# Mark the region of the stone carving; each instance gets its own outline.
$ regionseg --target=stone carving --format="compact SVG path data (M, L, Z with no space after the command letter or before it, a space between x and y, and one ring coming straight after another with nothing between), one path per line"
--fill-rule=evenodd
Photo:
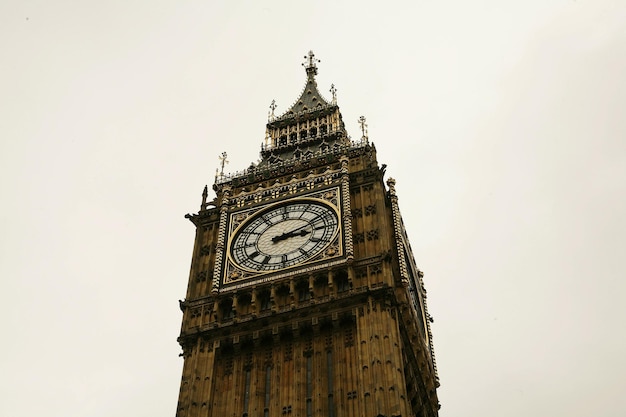
M206 280L207 276L207 271L198 271L196 274L196 282L201 282Z
M373 229L375 230L371 230L367 231L366 236L367 240L369 241L378 239L379 235L378 229Z
M368 216L375 214L376 214L377 210L375 205L369 205L365 207L365 215Z

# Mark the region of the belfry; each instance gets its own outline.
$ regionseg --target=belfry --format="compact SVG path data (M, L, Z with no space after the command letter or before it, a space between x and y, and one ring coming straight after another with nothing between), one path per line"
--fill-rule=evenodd
M378 166L375 145L369 141L365 118L360 118L361 139L351 140L346 131L333 85L330 102L319 93L315 77L319 68L312 51L305 58L306 84L299 98L283 115L274 115L276 107L272 101L260 161L235 174L224 174L225 153L213 187L215 198L208 202L208 191L205 187L199 212L186 216L197 228L186 297L180 304L183 315L180 341L184 363L176 416L181 417L409 417L437 417L439 406L436 390L439 385L422 272L417 268L399 210L394 179L384 180L385 166Z

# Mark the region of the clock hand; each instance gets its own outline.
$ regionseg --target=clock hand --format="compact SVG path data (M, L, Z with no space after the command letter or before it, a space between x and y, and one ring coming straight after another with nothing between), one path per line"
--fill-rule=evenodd
M307 223L306 224L297 228L292 230L293 231L291 231L286 234L290 234L296 232L309 226L311 226L311 224Z
M289 233L289 237L297 236L297 235L301 236L305 236L305 235L310 233L310 231L306 230L300 230L299 232L293 231Z
M273 243L276 243L283 240L284 240L291 236L290 235L291 232L285 232L280 235L276 236L271 239Z
M276 236L271 239L273 243L276 243L287 238L287 233L283 233L283 234Z
M307 230L302 230L306 227L310 225L307 225L309 224L302 226L289 232L286 232L278 236L276 236L272 238L272 242L275 243L286 239L291 237L300 236L304 236L307 234L311 233L311 232Z

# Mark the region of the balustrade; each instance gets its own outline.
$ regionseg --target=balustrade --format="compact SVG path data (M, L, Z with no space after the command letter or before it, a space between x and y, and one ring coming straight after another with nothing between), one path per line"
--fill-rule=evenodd
M330 147L318 151L299 159L292 159L285 161L280 161L256 167L249 167L248 169L222 175L216 177L215 184L222 184L227 183L237 178L253 175L262 174L270 170L290 167L298 163L333 154L339 153L350 150L364 147L369 144L367 140L361 139L362 140L352 141L346 144L342 144L337 147ZM270 148L263 147L265 150Z

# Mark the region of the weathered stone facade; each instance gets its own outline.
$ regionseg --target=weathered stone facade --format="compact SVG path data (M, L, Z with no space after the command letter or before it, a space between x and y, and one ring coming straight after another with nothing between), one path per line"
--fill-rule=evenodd
M364 133L360 141L349 141L334 95L330 103L320 95L314 77L318 71L311 53L306 64L307 83L299 100L281 117L270 116L261 163L237 174L216 177L214 201L208 202L206 188L199 213L187 216L197 228L186 299L180 303L183 319L179 341L183 349L184 365L177 412L177 417L214 416L302 416L373 417L410 416L433 417L438 416L437 377L422 274L415 264L400 215L394 180L384 181L384 168L378 165L375 148ZM270 208L308 199L322 202L336 212L340 223L326 249L299 263L270 271L241 268L231 256L233 237L248 220ZM280 240L292 238L296 234L283 233Z

